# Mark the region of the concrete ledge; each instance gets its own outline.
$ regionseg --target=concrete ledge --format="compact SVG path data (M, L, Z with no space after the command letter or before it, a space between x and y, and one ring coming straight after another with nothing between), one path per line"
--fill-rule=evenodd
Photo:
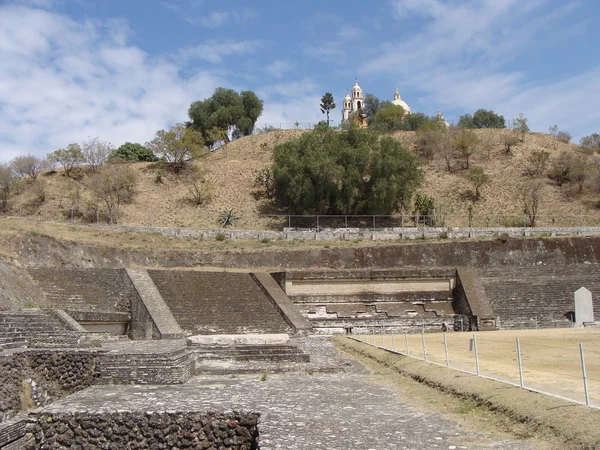
M251 273L253 278L262 289L273 302L296 333L310 333L313 329L312 325L309 320L303 316L280 286L273 278L270 274L263 272Z
M178 339L184 337L184 334L166 303L146 270L138 269L126 269L126 272L139 296L141 304L136 306L132 305L132 321L135 321L136 312L142 316L148 316L152 323L153 332L151 334L151 338L162 339ZM141 309L141 311L136 310Z
M289 340L289 334L241 334L239 335L200 335L192 336L187 338L187 345L194 346L224 346L247 345L285 345Z

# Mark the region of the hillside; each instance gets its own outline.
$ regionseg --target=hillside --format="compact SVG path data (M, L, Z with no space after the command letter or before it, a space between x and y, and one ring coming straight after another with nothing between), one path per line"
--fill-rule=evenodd
M264 198L256 197L253 182L256 171L271 164L273 147L297 136L306 131L296 130L280 130L236 140L196 163L202 166L212 194L212 200L207 205L197 206L190 201L188 173L178 177L168 171L164 172L162 183L156 183L157 165L153 163L139 163L130 165L137 174L138 184L133 202L124 206L120 220L121 224L174 227L216 228L219 211L232 207L240 217L235 228L254 229L280 229L288 221L283 218L268 218L265 214L284 214L286 211L278 211ZM553 158L563 150L576 151L579 146L557 142L552 136L539 133L529 133L524 142L513 148L512 155L505 155L502 136L508 130L475 130L483 142L479 151L470 164L484 168L491 178L491 183L483 188L481 200L474 203L474 225L484 226L519 224L523 208L517 197L519 184L526 180L527 157L535 150L547 150ZM582 195L576 196L572 185L559 187L546 177L539 208L540 224L551 224L553 217L559 226L599 223L600 211L596 206L600 197L595 188L597 177L589 177L587 186ZM445 225L450 226L467 226L468 207L473 203L467 194L472 187L467 179L465 170L447 173L443 159L439 158L424 166L425 180L420 191L433 197L447 215ZM32 205L36 200L33 190L25 184L20 194L12 198L12 214L65 221L70 219L69 193L78 186L81 192L80 210L91 200L85 188L87 175L83 172L78 182L68 182L59 170L43 174L39 177L48 182L45 204ZM415 138L415 132L396 132L393 137L401 141L406 148L412 149Z

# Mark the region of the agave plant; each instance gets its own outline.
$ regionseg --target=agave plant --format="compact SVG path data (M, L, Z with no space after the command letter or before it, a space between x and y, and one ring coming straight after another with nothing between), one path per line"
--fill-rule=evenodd
M238 218L236 213L231 208L229 209L224 209L224 210L220 212L218 220L220 225L225 228L231 226L233 226Z

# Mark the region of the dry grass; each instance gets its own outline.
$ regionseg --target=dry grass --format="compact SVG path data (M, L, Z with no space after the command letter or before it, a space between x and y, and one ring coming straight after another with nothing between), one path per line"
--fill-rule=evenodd
M527 391L491 380L450 370L421 361L395 354L344 338L336 338L335 342L340 348L349 353L371 361L370 366L387 368L425 384L465 400L465 411L481 409L497 412L505 416L506 423L516 425L520 423L525 425L525 431L529 436L536 435L546 439L555 436L560 442L549 442L544 448L574 449L578 448L585 449L597 448L600 444L600 430L597 426L600 420L600 410L570 403L564 400Z
M272 152L276 145L297 137L307 131L299 130L280 130L237 140L218 150L197 163L203 167L212 193L212 199L207 205L197 206L192 203L187 189L189 175L176 176L168 171L164 172L163 183L156 184L157 163L140 163L131 165L140 182L133 203L123 206L121 223L131 225L204 228L216 228L218 212L226 208L232 208L241 216L235 228L248 229L281 229L287 222L282 219L266 218L265 214L281 214L269 201L256 195L253 183L256 171L272 164ZM518 185L524 181L528 155L535 150L544 149L554 156L565 150L576 151L577 145L557 142L552 136L539 133L529 133L524 143L514 147L512 155L505 155L501 136L509 130L475 130L484 142L471 164L483 167L491 177L491 184L484 187L481 200L475 203L474 215L497 215L492 221L476 225L503 225L507 215L521 216L523 208L517 198ZM435 198L447 214L462 215L461 219L448 219L446 225L465 225L470 203L468 192L471 187L466 178L466 170L446 172L444 160L440 158L425 166L425 181L421 191ZM592 188L592 179L582 196L576 196L570 186L557 187L547 179L538 214L549 217L577 216L588 215L588 222L598 222L600 211L597 207L598 196ZM17 205L36 201L33 191L26 186L23 193L13 199L17 204L14 210L34 217L67 220L70 208L65 197L65 179L60 170L51 174L44 174L40 177L48 182L46 205L34 207ZM412 148L415 138L415 132L397 132L392 135L408 148ZM92 201L85 187L88 175L83 173L79 185L82 189L83 203ZM572 219L573 224L579 224L581 219Z
M584 396L579 349L579 343L583 344L586 351L586 366L591 400L600 407L600 328L577 328L571 329L516 330L481 332L476 333L480 365L480 369L484 374L515 383L519 383L519 375L517 359L516 338L520 339L525 386L534 388L581 401L585 400ZM474 336L470 333L447 333L450 366L474 372L476 369L474 352L470 350L470 341ZM445 365L445 356L442 333L425 333L425 341L428 360ZM420 334L408 334L409 354L423 358L422 338ZM394 340L396 351L406 352L405 336L395 336ZM383 336L383 347L392 349L392 336ZM382 336L376 335L376 345L382 346ZM370 343L373 337L368 336Z

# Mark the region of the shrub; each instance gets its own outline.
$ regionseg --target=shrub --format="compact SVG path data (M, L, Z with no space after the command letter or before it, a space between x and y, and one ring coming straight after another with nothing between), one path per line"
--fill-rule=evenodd
M560 187L565 183L569 181L569 171L571 163L571 158L572 156L569 152L563 151L557 157L553 158L551 162L550 167L549 177L556 182L556 184Z
M187 181L187 188L193 203L198 206L208 203L212 197L209 184L205 177L204 171L198 167L194 167L192 172Z
M215 237L216 240L219 241L225 241L226 239L226 235L223 233L218 233Z
M561 132L558 133L556 137L558 141L564 143L568 143L571 141L572 137L570 133L561 131Z
M529 166L527 170L528 175L535 177L540 177L545 174L550 156L549 152L542 150L534 150L528 157Z
M267 198L271 199L275 197L275 183L271 168L265 167L256 172L255 171L254 186L255 188L259 188L263 190Z
M503 143L505 147L505 153L508 154L512 154L512 147L518 144L519 143L519 139L516 135L512 133L506 132L503 137Z

